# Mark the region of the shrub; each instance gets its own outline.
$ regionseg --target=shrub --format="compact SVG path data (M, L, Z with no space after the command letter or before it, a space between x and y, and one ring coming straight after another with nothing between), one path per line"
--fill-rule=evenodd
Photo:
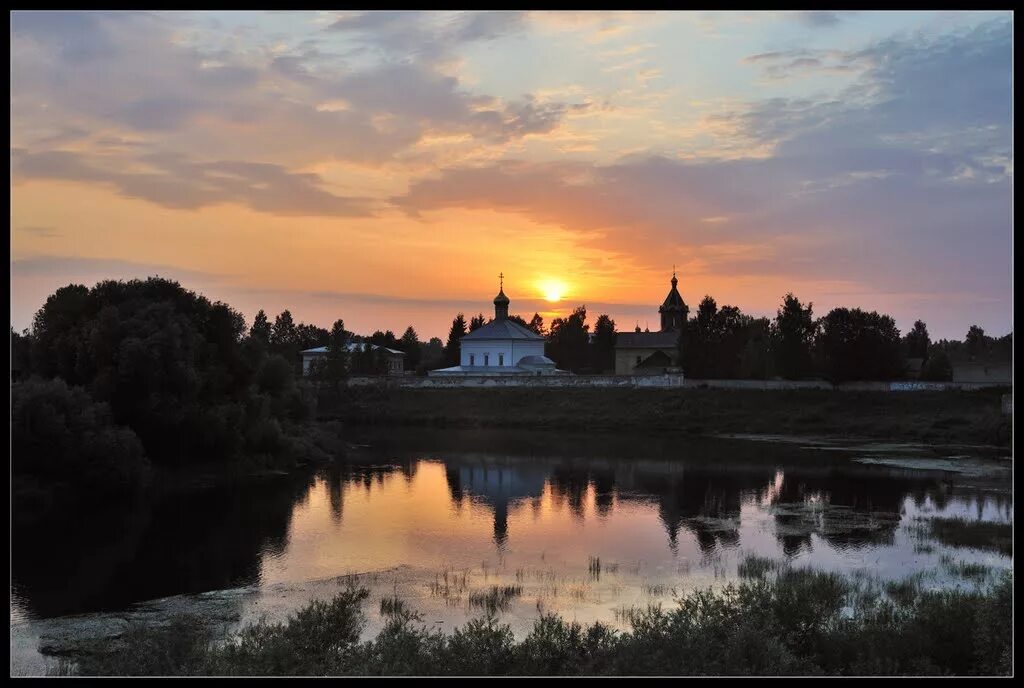
M31 379L12 388L12 462L12 478L53 484L66 483L93 493L104 494L131 491L145 483L150 467L139 439L132 430L113 423L108 405L94 402L81 387L68 387L62 380L46 381Z

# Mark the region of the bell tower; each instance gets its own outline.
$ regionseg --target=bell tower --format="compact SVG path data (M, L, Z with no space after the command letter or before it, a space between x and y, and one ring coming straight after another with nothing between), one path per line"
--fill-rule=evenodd
M685 323L688 315L689 310L682 298L677 289L678 279L674 267L671 281L671 289L659 310L661 318L661 332L681 330Z

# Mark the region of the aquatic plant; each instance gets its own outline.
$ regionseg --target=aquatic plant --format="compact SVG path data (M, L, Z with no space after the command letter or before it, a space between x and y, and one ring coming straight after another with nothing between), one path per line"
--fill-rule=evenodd
M775 575L750 579L719 589L694 590L679 599L674 607L620 608L616 616L628 621L630 629L620 632L600 623L587 626L542 613L528 634L517 643L508 625L499 623L491 612L447 634L427 629L409 609L396 609L380 633L372 641L358 641L365 620L360 609L369 592L352 587L329 602L312 602L283 623L255 622L228 637L212 642L210 628L194 618L180 618L165 626L133 626L118 641L80 647L72 669L79 675L823 675L1009 675L1012 670L1012 572L1005 572L986 589L929 591L917 585L892 585L884 597L862 589L868 583L807 569L781 569ZM487 597L512 597L515 586L492 587Z
M494 585L485 591L471 592L468 599L470 607L484 608L492 615L498 611L506 611L511 605L512 600L522 595L523 589L521 585L498 586Z

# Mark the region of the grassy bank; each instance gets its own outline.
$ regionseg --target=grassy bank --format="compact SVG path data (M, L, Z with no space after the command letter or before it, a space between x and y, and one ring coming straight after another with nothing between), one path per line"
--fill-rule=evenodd
M445 427L492 427L603 431L673 431L693 434L754 433L859 437L938 444L986 444L1010 447L1012 418L1001 414L1001 390L896 393L878 392L836 392L825 390L774 391L702 389L687 390L633 389L387 389L362 387L347 389L341 398L326 392L319 401L320 417L362 424L398 424Z
M399 599L380 600L389 621L373 641L359 641L368 590L350 587L328 602L312 602L283 624L253 623L226 639L213 639L198 620L181 616L164 628L131 628L115 646L96 647L73 662L64 662L57 673L87 675L799 675L1007 675L1012 669L1012 574L1005 574L994 586L980 591L923 591L917 581L880 588L827 573L791 569L778 563L759 561L745 566L742 582L719 591L695 591L678 600L674 608L650 607L631 612L628 630L620 632L600 623L585 627L549 614L538 618L531 632L520 641L491 612L448 634L427 629L424 619Z

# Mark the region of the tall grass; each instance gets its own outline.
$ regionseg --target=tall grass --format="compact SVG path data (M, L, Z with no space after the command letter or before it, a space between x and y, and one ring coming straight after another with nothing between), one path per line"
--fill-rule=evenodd
M697 590L680 598L673 609L658 605L620 610L630 629L620 633L601 623L585 626L543 613L527 636L517 643L508 625L500 624L491 613L447 634L427 629L408 609L391 607L385 628L372 640L359 642L366 590L350 588L329 602L313 602L282 624L254 623L216 643L195 619L180 619L166 628L134 628L118 643L76 657L75 669L79 675L655 675L1006 675L1012 672L1012 573L1008 572L986 590L927 591L916 585L898 586L896 595L863 595L855 579L808 570L782 568L773 576L760 576L717 590Z

